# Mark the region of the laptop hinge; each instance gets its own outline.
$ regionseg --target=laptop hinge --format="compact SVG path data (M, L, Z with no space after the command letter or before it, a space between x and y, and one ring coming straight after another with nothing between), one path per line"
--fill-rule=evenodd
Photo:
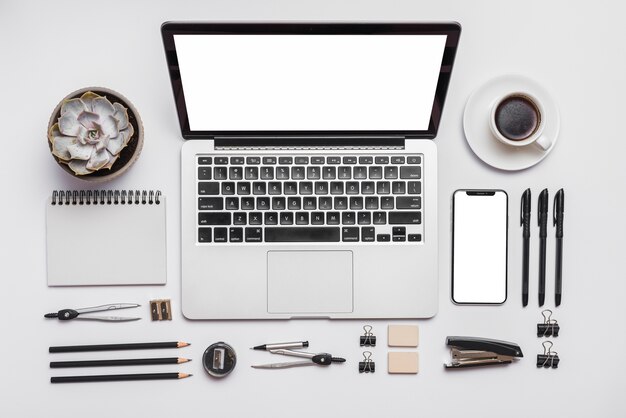
M291 149L400 149L404 148L405 142L405 136L398 135L394 136L214 136L215 149L232 149L236 148L255 149L266 149L270 148Z

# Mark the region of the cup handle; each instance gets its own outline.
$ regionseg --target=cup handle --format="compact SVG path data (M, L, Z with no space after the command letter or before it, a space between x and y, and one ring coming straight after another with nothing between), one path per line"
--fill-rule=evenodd
M544 151L548 150L552 145L552 140L548 139L546 135L542 135L533 143L535 144Z

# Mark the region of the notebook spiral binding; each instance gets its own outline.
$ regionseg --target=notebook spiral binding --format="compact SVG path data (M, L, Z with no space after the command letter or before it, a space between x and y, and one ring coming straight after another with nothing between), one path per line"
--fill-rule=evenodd
M115 205L119 204L138 205L155 204L157 205L161 203L161 191L147 190L56 190L52 192L51 205Z

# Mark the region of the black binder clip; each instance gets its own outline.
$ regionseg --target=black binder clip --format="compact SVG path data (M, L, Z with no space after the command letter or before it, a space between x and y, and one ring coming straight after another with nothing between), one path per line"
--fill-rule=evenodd
M552 314L551 310L545 309L547 310L542 311L542 315L544 318L544 322L537 324L537 337L558 337L559 333L560 327L555 319L551 319Z
M364 331L364 335L360 337L360 346L365 346L367 347L372 346L376 346L376 337L372 332L372 326L368 325L363 326Z
M366 351L364 352L363 353L364 361L359 362L359 373L374 373L375 371L375 363L371 358L372 353L370 351Z
M514 358L523 356L521 349L517 344L504 341L493 340L481 338L449 336L446 340L446 344L451 347L451 351L452 359L450 363L445 364L445 368L451 369L491 365L506 364L512 363Z
M557 351L552 351L553 343L550 341L546 341L542 343L544 352L545 353L537 355L537 368L550 368L557 369L560 361Z

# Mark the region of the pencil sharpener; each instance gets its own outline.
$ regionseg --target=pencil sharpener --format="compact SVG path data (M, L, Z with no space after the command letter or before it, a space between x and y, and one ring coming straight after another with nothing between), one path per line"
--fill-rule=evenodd
M205 371L212 377L220 378L225 376L232 372L236 364L236 354L233 348L229 345L223 342L218 342L209 346L205 351L202 358Z

